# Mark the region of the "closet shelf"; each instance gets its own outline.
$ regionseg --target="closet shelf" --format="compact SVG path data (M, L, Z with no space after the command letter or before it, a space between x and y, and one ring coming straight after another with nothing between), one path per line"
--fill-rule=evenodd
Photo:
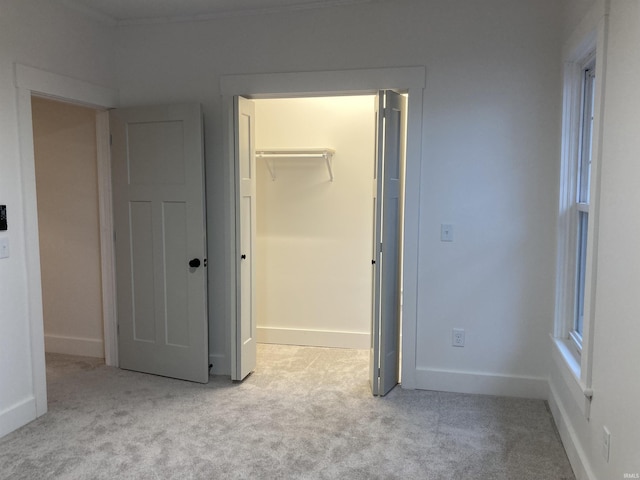
M272 162L276 159L291 159L295 158L302 159L324 159L330 177L330 181L334 181L334 176L332 166L332 161L335 150L328 148L302 148L300 149L262 149L256 150L256 157L265 159L266 165L271 175L273 181L276 179L275 169Z

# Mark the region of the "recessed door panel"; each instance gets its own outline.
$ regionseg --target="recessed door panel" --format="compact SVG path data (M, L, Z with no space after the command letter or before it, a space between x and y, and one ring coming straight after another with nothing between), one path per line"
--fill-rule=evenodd
M163 229L165 268L166 269L164 287L165 308L164 312L165 322L165 340L167 344L177 346L190 346L190 341L189 337L190 329L189 323L183 320L189 316L188 299L189 277L190 273L189 268L187 226L187 204L183 202L164 202L163 207Z
M183 121L169 121L167 122L156 122L132 123L127 125L129 180L131 185L182 185L185 181L184 142Z
M239 149L240 169L240 175L243 180L251 179L253 175L254 164L253 166L252 144L251 140L253 135L251 122L253 118L246 112L242 112L239 117L238 133L239 137L239 141L238 145Z
M133 304L133 335L136 341L155 342L156 337L155 318L154 272L153 251L152 210L152 202L130 202L131 231L130 243L132 263L131 274L133 284L132 288Z
M249 258L241 258L241 276L247 280L242 282L241 298L242 300L242 343L245 344L253 338L253 323L254 315L252 301L252 293L251 289L254 284L254 280L252 277L252 272L251 263ZM249 230L251 227L250 223L254 213L252 209L251 197L246 197L242 199L242 226L243 230ZM252 239L250 235L244 235L242 239L242 252L248 252L252 251Z

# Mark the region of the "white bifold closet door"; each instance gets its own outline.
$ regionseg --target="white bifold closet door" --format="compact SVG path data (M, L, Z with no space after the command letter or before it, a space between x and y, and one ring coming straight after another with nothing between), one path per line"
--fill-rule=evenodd
M373 280L373 309L370 373L372 391L373 395L385 395L399 383L399 342L401 309L400 302L401 278L402 198L403 164L405 152L405 120L406 98L396 92L385 90L378 93L376 105L376 162L374 172L374 209Z
M232 380L242 380L256 368L257 347L256 340L256 293L255 276L256 206L256 168L255 145L255 106L252 101L241 97L234 97L234 142L237 198L236 202L236 276L237 280L236 291L237 295L236 300L237 315L235 344L236 366L232 371Z

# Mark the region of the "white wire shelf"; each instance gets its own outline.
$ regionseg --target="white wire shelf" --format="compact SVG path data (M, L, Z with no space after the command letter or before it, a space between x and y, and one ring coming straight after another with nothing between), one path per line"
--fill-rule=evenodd
M262 149L256 150L256 158L263 158L270 173L272 180L276 180L276 171L272 160L281 159L319 159L324 160L330 177L330 181L334 181L334 176L332 166L333 155L335 154L335 150L328 148L303 148L299 149Z

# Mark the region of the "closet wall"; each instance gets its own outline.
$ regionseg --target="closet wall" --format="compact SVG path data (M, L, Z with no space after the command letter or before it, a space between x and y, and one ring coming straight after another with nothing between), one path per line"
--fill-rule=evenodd
M372 184L375 147L375 113L373 96L256 100L256 149L329 147L335 150L333 161L334 180L330 181L329 173L323 159L276 159L271 161L276 177L274 181L263 159L257 158L257 222L256 255L258 340L262 342L352 348L369 348L371 323L371 262L373 215Z

